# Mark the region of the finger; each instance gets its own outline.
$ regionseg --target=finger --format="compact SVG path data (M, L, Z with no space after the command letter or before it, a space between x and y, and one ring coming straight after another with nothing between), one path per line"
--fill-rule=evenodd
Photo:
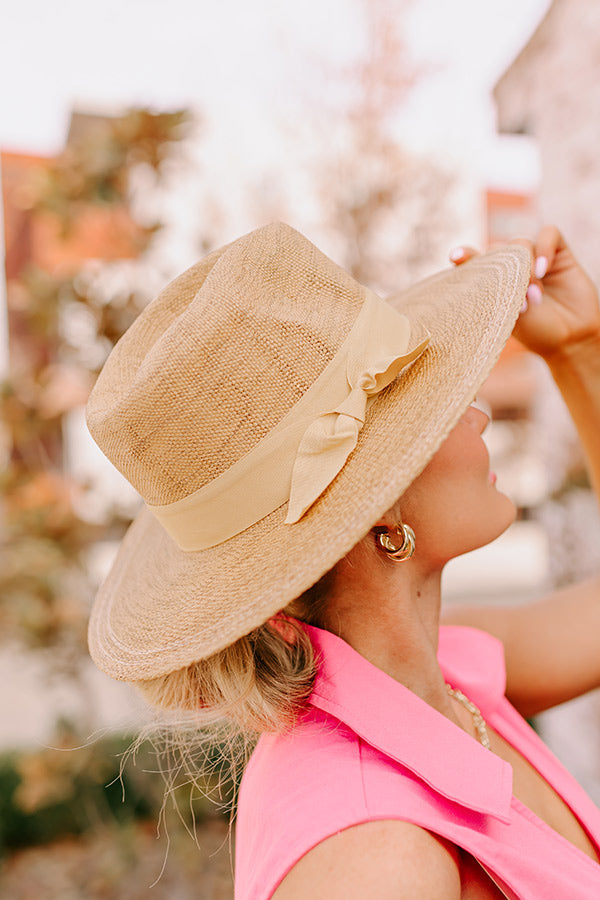
M534 306L541 305L543 297L543 292L541 287L535 282L531 282L527 289L526 296L529 305Z
M552 266L557 253L567 248L565 240L559 229L554 225L546 225L541 228L536 238L534 251L535 255L534 272L536 278L543 279Z
M543 294L542 290L535 282L531 282L528 287L520 310L519 315L526 313L530 309L539 306L542 302L543 298Z
M469 246L462 245L454 248L449 254L449 258L452 263L456 265L459 265L478 255L478 251L476 249Z

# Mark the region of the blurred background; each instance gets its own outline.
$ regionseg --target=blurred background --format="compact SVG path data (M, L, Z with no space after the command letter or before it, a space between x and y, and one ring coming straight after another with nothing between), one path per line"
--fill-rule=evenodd
M449 249L464 242L483 248L515 236L533 236L541 223L556 222L594 278L600 281L600 156L600 7L591 0L419 0L305 0L301 3L183 0L23 1L4 10L0 43L0 252L0 456L0 893L5 900L169 897L214 900L232 897L229 825L221 804L185 795L178 814L170 800L161 814L163 783L150 749L142 744L137 762L122 755L148 715L132 691L97 672L86 655L85 628L92 596L141 500L94 446L85 428L83 409L90 387L115 341L164 284L211 249L276 218L291 223L360 280L385 294L447 265ZM495 414L487 436L499 485L519 506L518 520L498 541L447 566L445 602L520 603L599 570L600 521L571 422L544 365L511 339L482 392ZM600 701L596 692L541 716L535 725L596 801L600 802Z

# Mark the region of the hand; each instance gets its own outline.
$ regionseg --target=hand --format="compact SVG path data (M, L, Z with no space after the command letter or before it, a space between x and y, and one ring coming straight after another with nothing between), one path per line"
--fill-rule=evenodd
M577 262L559 230L554 226L544 226L539 232L535 240L517 239L510 242L526 246L532 252L532 273L525 303L513 331L514 336L528 349L548 360L553 357L568 354L591 341L597 341L600 347L600 303L595 285ZM452 262L459 265L476 255L476 251L469 247L461 247L451 253Z

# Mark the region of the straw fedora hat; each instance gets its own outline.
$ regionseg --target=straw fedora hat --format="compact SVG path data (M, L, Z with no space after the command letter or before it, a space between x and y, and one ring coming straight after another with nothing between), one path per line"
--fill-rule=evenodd
M291 227L278 223L257 230L216 251L175 279L147 306L113 349L91 394L87 409L88 428L101 449L146 501L121 543L114 564L95 598L89 628L90 652L98 666L113 677L134 682L166 674L213 654L266 621L321 577L368 532L426 465L484 382L514 326L530 279L530 254L523 246L508 245L434 276L385 301L357 282Z

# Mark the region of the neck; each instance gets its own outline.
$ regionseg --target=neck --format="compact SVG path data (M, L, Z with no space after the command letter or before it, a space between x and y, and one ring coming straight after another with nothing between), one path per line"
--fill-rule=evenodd
M442 674L437 661L438 636L441 598L441 569L427 572L420 571L414 560L398 563L373 557L363 552L359 561L350 554L341 564L332 595L328 603L324 626L341 637L369 661L403 684L431 705L447 714L448 700Z
M399 563L381 559L370 554L368 544L361 542L338 564L335 581L322 622L323 627L339 636L370 662L404 685L427 703L477 739L472 714L459 703L449 697L437 659L441 598L441 566L424 571L414 559Z

